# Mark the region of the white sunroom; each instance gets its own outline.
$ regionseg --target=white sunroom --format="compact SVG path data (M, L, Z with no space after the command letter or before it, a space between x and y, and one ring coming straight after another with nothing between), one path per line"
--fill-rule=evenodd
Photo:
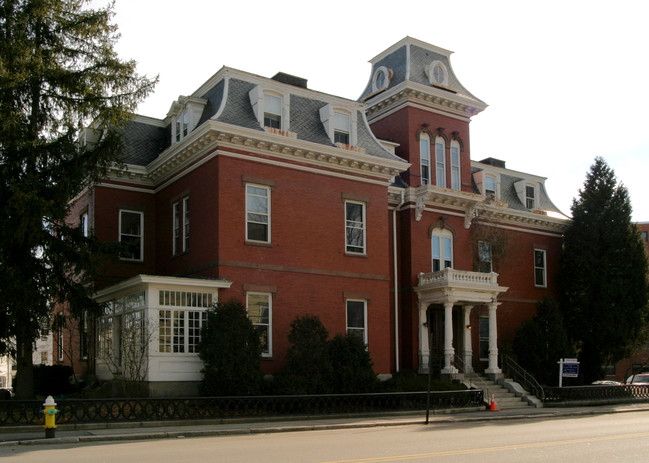
M121 379L146 385L150 396L162 396L194 395L202 378L201 371L203 365L197 354L201 328L207 317L207 310L218 301L218 290L231 287L232 281L217 279L204 279L142 275L138 275L120 283L99 291L96 296L97 301L106 304L106 312L96 321L96 336L95 374L99 380Z

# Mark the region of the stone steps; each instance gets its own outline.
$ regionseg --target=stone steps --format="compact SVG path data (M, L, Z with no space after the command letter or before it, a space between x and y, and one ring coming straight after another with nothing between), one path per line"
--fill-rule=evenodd
M497 409L504 410L525 409L531 406L523 397L518 396L506 388L502 385L490 380L481 374L473 373L472 375L473 379L472 386L485 390L485 401L490 404L491 403L492 393ZM465 384L470 381L468 377L460 379Z

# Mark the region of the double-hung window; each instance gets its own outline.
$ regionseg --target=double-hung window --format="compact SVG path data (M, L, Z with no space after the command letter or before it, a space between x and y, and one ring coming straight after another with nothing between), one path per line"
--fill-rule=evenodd
M365 203L354 201L345 201L345 222L346 244L346 252L356 254L365 254L366 250L366 207Z
M488 198L495 199L496 197L496 180L494 176L489 175L485 175L484 180L484 193Z
M143 213L138 211L120 210L119 219L119 229L120 231L119 240L123 247L121 251L120 257L125 260L135 260L139 261L143 260Z
M358 300L348 299L346 302L346 326L347 324L346 332L348 335L357 336L363 339L364 343L368 344L367 333L367 300Z
M436 174L436 185L442 187L446 187L446 173L445 150L445 143L443 138L437 136L435 143Z
M546 251L541 249L534 249L534 276L535 286L540 287L547 287L546 270Z
M445 268L453 268L453 239L451 231L440 229L434 230L431 238L432 256L432 271L435 272L439 271Z
M259 335L262 351L262 356L268 357L272 355L272 295L268 293L256 293L250 292L246 294L247 302L247 307L248 317L256 328Z
M460 147L458 141L452 141L451 144L451 188L454 190L461 190L460 169Z
M189 251L189 197L182 198L182 200L174 202L172 206L173 222L173 255L176 255Z
M264 126L273 128L277 129L281 129L281 118L282 100L280 97L266 93L264 96Z
M534 186L530 185L526 185L525 190L525 194L526 208L530 209L534 209L536 207L535 204L535 190Z
M334 112L334 143L342 143L348 145L350 142L350 115L339 112Z
M271 190L269 186L250 184L246 184L246 240L255 242L270 243L270 196Z
M430 142L430 138L425 134L421 134L420 139L420 153L421 175L421 185L430 185L430 167L431 163Z

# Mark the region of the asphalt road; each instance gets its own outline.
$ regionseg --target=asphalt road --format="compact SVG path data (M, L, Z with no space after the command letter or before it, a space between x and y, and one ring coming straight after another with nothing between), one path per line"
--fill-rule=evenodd
M247 435L86 444L23 446L0 447L0 458L3 463L19 462L76 463L98 462L137 463L181 462L274 463L283 462L328 463L421 462L435 461L472 463L543 462L649 462L649 411L630 413L482 422L474 423L435 423L427 426L422 424L401 426L293 432Z

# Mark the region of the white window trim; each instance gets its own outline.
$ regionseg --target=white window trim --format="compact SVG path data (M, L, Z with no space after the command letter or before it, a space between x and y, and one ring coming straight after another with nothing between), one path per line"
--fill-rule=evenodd
M352 255L366 255L367 251L367 203L360 201L346 200L344 201L345 239L345 254ZM349 227L347 217L347 204L358 204L362 206L362 225L360 229L362 233L362 246L357 246L349 243L347 238L347 234L348 228L358 229L358 227ZM362 251L356 251L348 249L349 246L354 247L362 247Z
M435 272L444 270L446 268L454 268L454 239L453 235L449 230L438 228L434 229L430 239L431 247L431 271ZM437 239L439 243L439 270L435 270L434 261L436 260L435 253L435 239ZM450 250L451 256L446 256L445 243L445 239L450 240ZM450 267L446 267L446 261L450 261Z
M427 134L423 133L420 136L419 144L420 156L420 176L422 185L431 185L431 147L430 138ZM424 166L428 167L427 168L427 175L424 175ZM427 164L424 163L425 160Z
M246 310L248 314L249 300L249 296L266 296L268 301L268 324L263 323L259 323L253 322L253 325L267 327L268 329L268 352L262 352L262 357L269 358L267 357L272 357L273 353L272 331L273 311L273 302L272 293L256 292L251 291L246 293Z
M434 149L435 157L435 185L442 187L446 187L446 145L445 141L442 137L438 136L435 139L435 151ZM438 145L441 145L441 162L438 156ZM442 172L442 175L440 175L440 168Z
M172 255L176 256L187 252L189 248L188 241L188 231L187 226L189 221L187 215L189 200L189 196L186 196L172 203ZM178 232L178 238L176 235Z
M245 241L252 243L262 243L269 244L272 242L271 237L271 219L272 215L271 210L271 187L267 185L258 184L252 183L246 183L245 186ZM253 187L263 189L267 191L267 240L258 240L250 239L248 233L248 223L249 225L248 215L249 211L248 206L248 187Z
M520 180L514 184L515 190L519 199L523 206L527 209L538 209L539 205L539 198L540 188L538 183L531 182L526 180ZM527 187L532 187L534 190L534 203L532 208L527 208Z
M346 330L346 333L349 334L350 328L352 331L356 331L360 330L356 327L349 327L349 302L359 302L363 303L363 340L366 346L368 343L368 315L367 317L368 304L367 300L363 299L345 299Z
M264 103L264 95L271 95L280 99L281 114L280 115L280 130L285 131L290 131L289 116L290 112L289 101L289 95L286 95L276 89L272 89L256 86L249 93L249 98L254 114L262 129L266 130L264 123L265 110Z
M448 86L448 70L444 63L438 60L434 60L425 69L430 85L437 85ZM442 71L443 75L441 80L436 78L434 74L435 68L439 66Z
M534 272L534 283L535 287L543 288L547 288L547 253L545 249L535 248L533 256ZM536 262L536 253L540 251L543 255L543 267L537 267ZM537 269L543 269L543 284L538 284L536 276Z
M379 66L375 71L372 77L372 93L377 92L386 89L389 85L392 77L392 73L389 69L384 66ZM377 80L380 73L384 74L385 79L382 85L379 86Z
M350 125L349 128L349 146L357 146L357 111L353 111L346 108L327 104L320 109L320 119L324 126L326 132L332 144L335 144L334 127L335 114L338 113L349 116Z
M128 209L119 209L118 237L120 244L122 241L122 212L138 214L140 218L140 254L139 258L120 257L121 260L125 261L140 262L144 260L144 232L145 234L144 225L144 213L141 211L132 210ZM134 235L127 235L130 236L136 236Z
M208 100L194 97L180 96L172 105L167 115L167 120L170 121L171 129L171 140L172 144L180 142L189 135L199 122L202 112ZM179 132L177 125L180 125L181 128Z
M450 151L451 173L451 188L454 190L461 190L461 155L460 144L455 140L451 141ZM457 152L457 164L454 164L453 159L453 153L455 149Z

